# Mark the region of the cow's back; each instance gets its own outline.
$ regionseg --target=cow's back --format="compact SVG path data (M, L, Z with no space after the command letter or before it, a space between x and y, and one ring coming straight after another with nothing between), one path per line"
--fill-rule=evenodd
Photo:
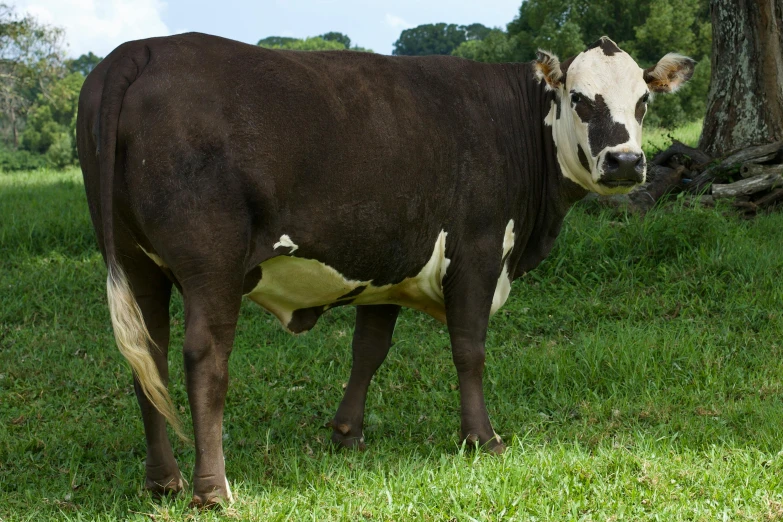
M474 206L493 201L502 183L502 164L482 91L487 91L482 64L442 57L406 59L351 52L318 53L269 50L199 33L127 43L150 46L150 61L124 97L118 135L118 156L124 159L124 171L117 174L127 186L128 205L141 226L154 221L156 225L214 204L246 219L259 246L250 256L259 261L270 256L272 246L283 233L299 238L299 256L320 259L347 272L353 278L390 282L416 273L424 265L440 230L448 223L454 228ZM88 81L104 72L100 68Z

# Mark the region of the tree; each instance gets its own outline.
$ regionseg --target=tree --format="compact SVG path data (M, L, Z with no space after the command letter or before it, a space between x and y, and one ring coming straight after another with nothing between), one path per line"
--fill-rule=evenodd
M261 39L256 45L269 48L280 48L287 44L298 40L297 38L289 37L272 36Z
M469 40L463 43L452 52L452 55L488 63L498 63L514 61L515 56L517 55L516 40L508 36L504 31L497 29L493 29L488 32L482 40L475 39Z
M50 166L61 168L72 163L76 158L75 126L79 94L85 79L81 72L73 72L53 84L46 95L39 94L38 99L29 112L26 127L22 135L22 147L27 150L45 155Z
M90 52L88 54L83 54L77 58L66 61L66 66L71 73L76 72L80 72L85 78L98 64L104 58L96 56L94 53Z
M281 45L261 45L265 47L291 50L312 51L337 50L344 50L345 46L341 43L337 41L332 41L326 40L320 37L309 37L302 40L296 39L286 42Z
M487 27L482 24L478 23L474 23L466 26L462 26L465 32L466 38L468 41L483 40L494 30Z
M537 48L544 48L553 52L562 58L566 58L584 50L585 46L605 35L609 36L645 66L653 65L659 59L662 48L675 49L698 58L709 54L710 30L708 0L526 0L521 5L518 15L507 27L508 35L518 39L519 61L533 60Z
M692 80L675 95L657 98L646 117L646 122L655 126L672 127L703 117L710 72L709 58L711 35L708 0L526 0L521 4L518 16L506 27L513 61L528 61L533 59L538 48L554 51L562 60L577 54L603 35L608 35L630 54L645 68L656 63L663 53L675 51L693 57L699 62Z
M488 35L491 30L481 24L472 24L467 26L452 24L439 23L420 25L414 28L403 30L399 38L394 44L393 54L411 56L434 55L445 55L450 54L463 43L469 40L479 40Z
M331 32L320 36L301 39L274 36L265 38L259 41L258 45L266 48L307 51L318 51L347 50L365 52L373 52L372 50L356 46L349 47L351 39L342 33Z
M0 81L0 101L3 117L11 127L12 141L14 148L18 147L19 122L39 94L47 95L49 86L64 74L64 56L63 33L61 29L45 25L30 16L19 17L13 7L0 3Z
M328 32L319 36L319 37L327 41L335 41L343 44L345 49L351 49L351 39L346 35L342 33L338 32Z
M712 50L712 75L707 103L707 111L699 147L715 157L737 149L766 142L783 140L783 0L712 0L710 7L713 33Z

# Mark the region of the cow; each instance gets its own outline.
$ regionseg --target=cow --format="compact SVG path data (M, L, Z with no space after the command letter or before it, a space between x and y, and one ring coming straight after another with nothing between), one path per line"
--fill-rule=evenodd
M222 425L230 356L242 297L246 296L274 315L287 330L297 333L311 329L324 311L343 304L357 306L352 348L353 364L345 395L331 423L333 440L339 447L365 447L362 431L366 394L372 377L388 353L400 307L418 309L447 325L461 396L461 439L496 453L505 447L490 423L482 387L488 320L508 298L512 281L534 268L550 251L569 207L589 192L614 194L626 192L645 181L646 160L640 145L642 124L651 94L675 91L693 74L694 61L672 53L645 70L606 36L563 64L555 55L541 50L531 63L486 64L449 56L395 57L355 52L303 52L266 49L204 34L191 33L124 43L107 56L86 79L79 98L77 144L91 218L107 268L108 303L117 346L131 365L147 443L145 487L155 494L179 493L185 487L167 435L167 420L182 436L182 428L168 393L169 304L173 285L183 294L185 333L183 352L196 449L192 505L205 506L232 500L224 465Z

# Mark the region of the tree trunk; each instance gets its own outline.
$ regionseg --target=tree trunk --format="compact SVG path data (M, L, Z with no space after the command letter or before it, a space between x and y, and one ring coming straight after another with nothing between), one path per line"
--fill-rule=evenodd
M13 141L13 147L15 150L18 149L18 131L16 123L16 119L15 110L12 108L10 111L12 129Z
M711 0L711 15L713 31L712 56L712 75L703 130L698 147L714 157L748 146L783 140L783 0Z

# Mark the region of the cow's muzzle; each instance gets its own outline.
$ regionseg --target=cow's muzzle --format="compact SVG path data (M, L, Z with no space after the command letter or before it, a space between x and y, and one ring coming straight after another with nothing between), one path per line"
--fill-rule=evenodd
M644 155L639 153L617 152L608 152L605 157L603 168L603 174L599 180L599 183L610 188L632 187L643 182L644 178L646 165Z

